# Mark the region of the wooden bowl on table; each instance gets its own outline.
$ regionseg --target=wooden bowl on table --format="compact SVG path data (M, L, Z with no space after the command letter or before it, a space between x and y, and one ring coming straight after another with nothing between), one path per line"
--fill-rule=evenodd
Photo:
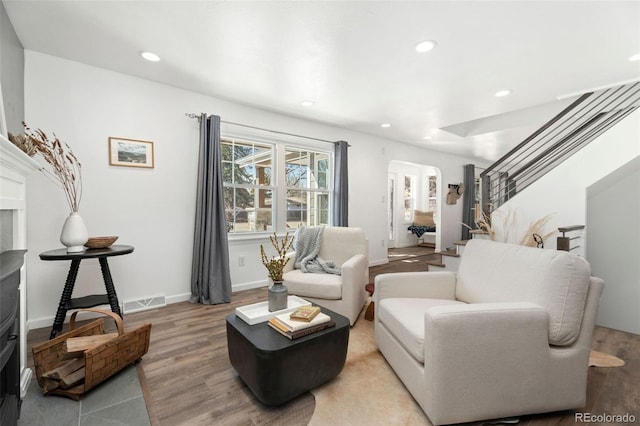
M107 236L103 237L90 237L86 243L85 242L84 246L90 249L105 248L111 246L119 237L117 236Z

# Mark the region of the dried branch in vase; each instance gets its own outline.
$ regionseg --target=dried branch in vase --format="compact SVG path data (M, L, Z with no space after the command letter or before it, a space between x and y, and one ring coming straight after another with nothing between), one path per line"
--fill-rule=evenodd
M278 255L278 256L268 259L264 248L261 244L260 247L261 257L263 265L267 268L269 277L275 282L278 281L282 281L283 271L290 259L286 257L286 253L290 248L293 242L293 237L289 237L288 231L280 243L275 232L274 232L273 236L270 236L270 240Z
M24 134L14 135L9 131L8 136L9 141L11 142L25 153L31 157L33 157L37 152L30 139Z
M30 128L23 122L26 137L30 140L35 149L49 165L50 169L43 167L40 170L45 176L55 184L63 189L69 206L72 212L78 211L82 193L82 187L81 164L73 153L69 145L61 141L53 134L53 138L49 138L42 130L38 129L34 130Z
M516 243L511 234L518 231L516 216L515 212L509 209L506 212L502 211L498 212L493 219L497 220L499 214L504 214L502 222L502 227L498 229L494 226L491 215L482 212L475 221L476 229L480 230L489 236L487 237L493 241L510 242ZM528 228L522 235L517 242L520 245L534 247L538 246L538 242L534 239L534 234L539 235L543 242L554 235L557 231L553 230L547 233L545 230L551 219L551 215L547 215L529 224ZM469 229L475 229L463 223L461 224ZM501 235L497 235L500 229Z

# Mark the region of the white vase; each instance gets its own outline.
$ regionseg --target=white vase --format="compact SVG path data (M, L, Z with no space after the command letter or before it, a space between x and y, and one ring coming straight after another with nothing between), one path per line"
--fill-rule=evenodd
M64 223L60 237L60 241L67 249L68 253L84 252L84 245L88 240L88 232L83 219L77 212L71 212Z

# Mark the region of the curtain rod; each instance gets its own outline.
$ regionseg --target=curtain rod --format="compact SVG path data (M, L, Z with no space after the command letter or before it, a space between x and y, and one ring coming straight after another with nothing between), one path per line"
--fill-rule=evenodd
M221 120L221 123L243 127L278 134L296 137L327 143L336 144L337 142L301 135L285 132L269 129L248 125L229 121ZM185 113L185 116L192 119L196 119L200 120L202 114L190 113ZM349 148L351 146L348 144Z

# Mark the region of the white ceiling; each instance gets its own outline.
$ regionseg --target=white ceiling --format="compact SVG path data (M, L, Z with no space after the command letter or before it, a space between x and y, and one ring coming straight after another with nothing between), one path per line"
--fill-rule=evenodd
M34 1L2 0L17 34L25 48L293 116L305 118L458 155L495 160L562 109L570 101L565 96L640 78L640 61L632 62L627 59L640 51L640 1L288 1ZM423 40L437 40L438 46L429 53L417 53L414 45ZM150 50L162 58L157 64L145 61L138 54ZM502 89L513 90L510 96L498 98L493 94ZM299 105L302 99L316 102L311 108ZM380 128L381 123L391 123L391 128Z

